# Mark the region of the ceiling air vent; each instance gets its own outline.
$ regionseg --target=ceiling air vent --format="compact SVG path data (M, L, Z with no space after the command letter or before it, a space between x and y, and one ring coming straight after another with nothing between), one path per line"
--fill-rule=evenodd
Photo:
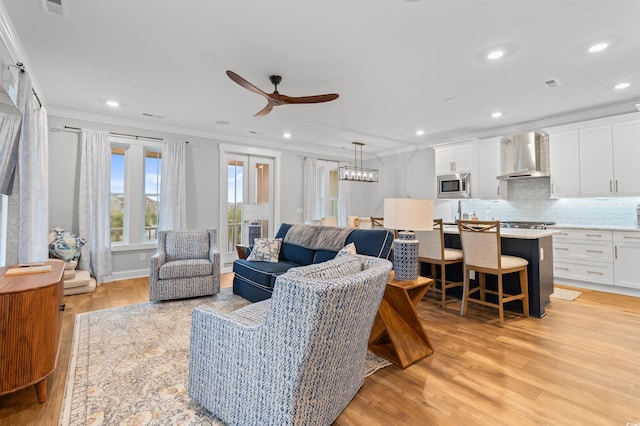
M546 88L555 88L560 86L561 85L559 81L555 79L549 79L551 80L547 80L543 83L548 87Z
M43 9L46 13L49 13L54 15L68 17L68 0L41 0L42 5Z

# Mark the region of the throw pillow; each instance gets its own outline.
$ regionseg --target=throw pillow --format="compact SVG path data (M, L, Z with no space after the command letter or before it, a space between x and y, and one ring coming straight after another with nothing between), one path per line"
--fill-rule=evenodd
M68 262L73 260L77 260L80 256L80 249L87 241L86 239L72 233L72 232L56 227L50 232L48 237L49 245L49 253L51 257L61 259Z
M282 238L273 239L263 238L255 238L254 245L250 254L246 260L251 261L278 262L282 242Z
M337 253L336 258L349 255L353 255L357 254L356 245L352 242L353 243L350 243L345 246Z

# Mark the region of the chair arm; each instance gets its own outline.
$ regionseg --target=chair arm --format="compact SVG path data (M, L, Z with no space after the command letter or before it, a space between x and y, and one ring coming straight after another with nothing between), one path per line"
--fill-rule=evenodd
M212 247L209 249L208 256L210 261L215 264L216 263L220 264L219 263L220 256L220 252L217 247Z

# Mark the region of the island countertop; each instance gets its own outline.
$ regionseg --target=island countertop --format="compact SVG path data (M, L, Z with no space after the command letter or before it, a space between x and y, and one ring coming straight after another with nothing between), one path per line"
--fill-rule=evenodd
M548 229L544 230L536 229L512 228L501 228L500 233L501 237L506 238L529 239L538 239L550 236L559 232L561 232L557 229ZM459 233L458 229L456 225L443 225L443 231L448 234L457 234Z

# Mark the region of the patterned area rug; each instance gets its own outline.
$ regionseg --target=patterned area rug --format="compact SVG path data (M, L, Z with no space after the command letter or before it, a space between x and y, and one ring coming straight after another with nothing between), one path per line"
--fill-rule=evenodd
M76 315L72 350L59 425L138 425L142 424L219 425L224 424L193 402L187 394L188 357L191 320L191 311L194 307L205 304L224 312L232 311L248 304L246 300L233 294L230 288L224 288L217 296L159 303L146 303ZM387 361L369 352L365 368L367 376L384 367L391 364Z
M554 288L554 292L549 296L552 298L563 300L571 301L575 300L578 296L582 294L580 291L577 291L560 288Z

